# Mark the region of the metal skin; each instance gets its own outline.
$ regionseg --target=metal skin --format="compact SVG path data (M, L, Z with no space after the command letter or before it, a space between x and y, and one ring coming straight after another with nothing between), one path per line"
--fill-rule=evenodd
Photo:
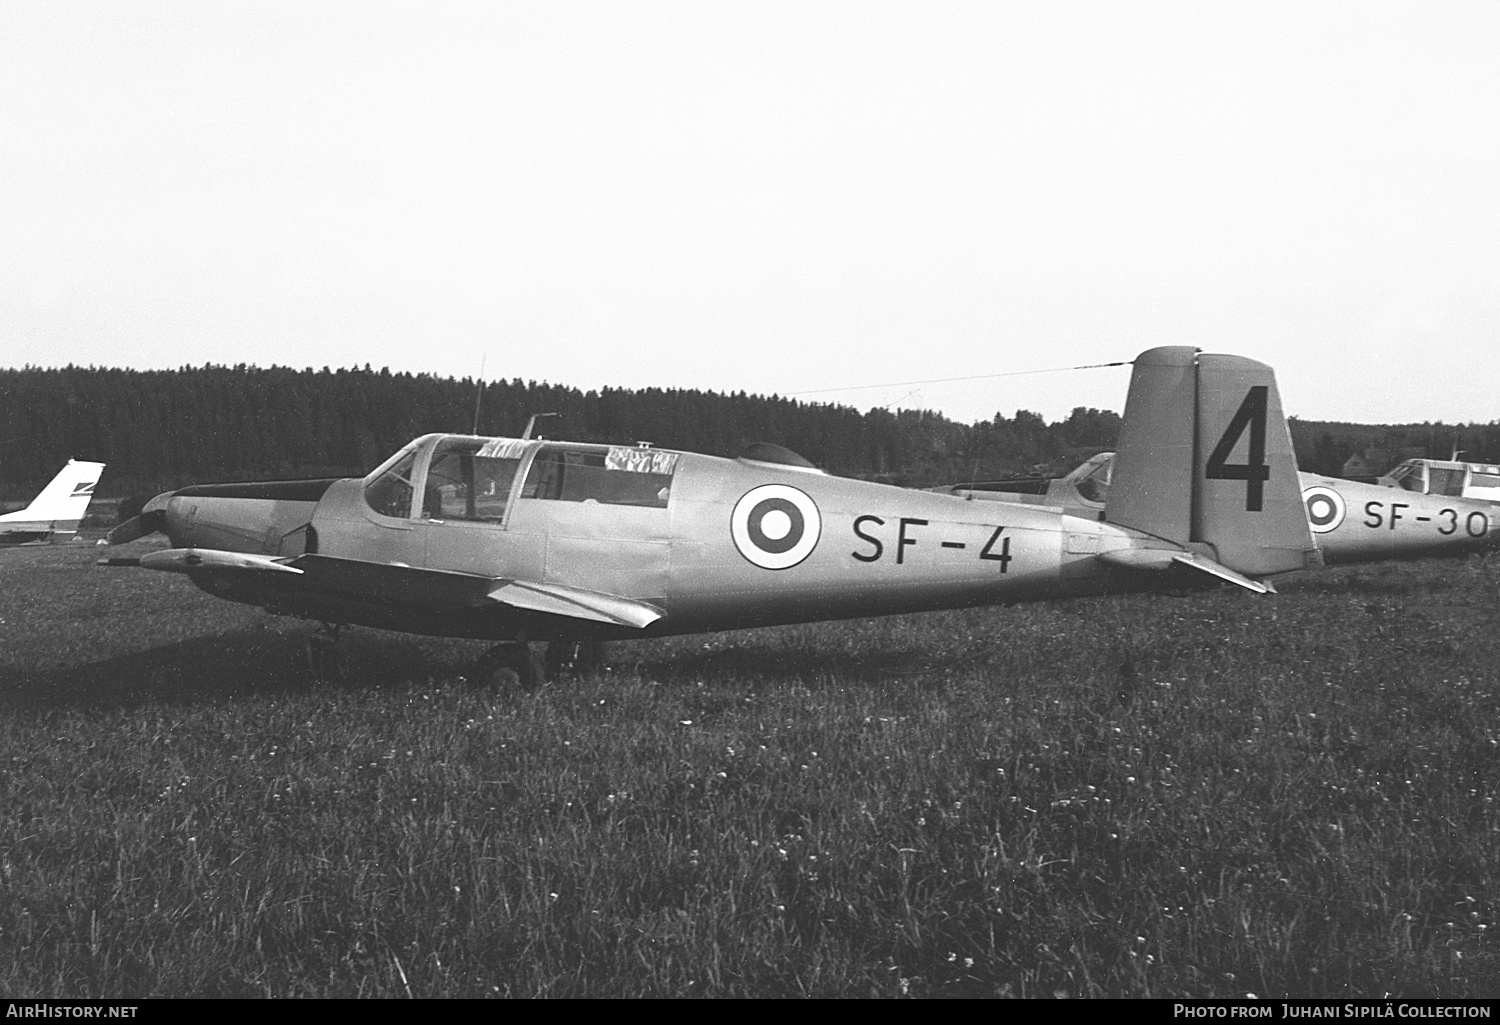
M1138 356L1125 421L1160 418L1130 434L1139 480L1126 526L1096 512L991 501L833 477L776 446L754 446L738 459L636 447L434 434L419 437L363 479L198 486L158 496L110 538L119 543L162 529L173 548L122 562L182 573L210 594L336 625L355 624L415 633L512 641L565 641L665 635L1143 590L1173 591L1228 581L1263 594L1265 576L1303 567L1317 553L1295 500L1294 462L1269 367L1237 357L1203 356L1188 347L1165 347ZM1173 476L1189 493L1172 493L1154 483L1153 452L1167 446L1177 453ZM1148 529L1163 508L1170 511L1172 540Z
M26 508L0 516L0 547L49 542L70 539L75 535L91 501L94 489L105 467L105 463L70 460L66 465Z
M1328 565L1436 557L1461 557L1500 548L1500 505L1483 500L1424 494L1378 484L1371 484L1299 472L1298 477L1311 531ZM1018 500L1053 506L1082 516L1103 514L1110 487L1113 453L1098 453L1063 478L1053 482L1045 496L1016 496L993 491L944 488L944 493L971 494L982 500Z
M1500 503L1500 465L1425 458L1415 458L1406 460L1378 479L1377 483L1389 487L1396 487L1423 494L1445 495Z
M1329 565L1438 556L1462 556L1500 548L1500 507L1482 500L1425 495L1382 486L1307 474L1299 474L1311 529Z

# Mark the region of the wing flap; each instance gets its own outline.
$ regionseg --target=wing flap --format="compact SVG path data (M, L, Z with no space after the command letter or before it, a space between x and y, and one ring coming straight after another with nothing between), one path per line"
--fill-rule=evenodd
M518 608L616 625L623 625L642 630L663 617L662 611L647 603L566 585L510 580L502 582L488 594L491 599Z

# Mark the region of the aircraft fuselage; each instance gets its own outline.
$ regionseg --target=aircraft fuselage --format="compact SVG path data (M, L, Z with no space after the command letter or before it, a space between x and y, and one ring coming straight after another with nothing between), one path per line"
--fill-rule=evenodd
M1440 556L1459 557L1500 547L1500 504L1484 500L1410 490L1299 472L1298 481L1309 527L1327 565L1335 565ZM1017 502L1059 508L1078 516L1102 515L1110 486L1113 453L1100 453L1062 479L1053 482L1046 495L1016 494L958 484L941 492L971 496L981 501Z
M1418 493L1394 488L1303 473L1300 478L1310 526L1330 565L1446 555L1458 556L1500 548L1500 507L1488 501Z
M444 635L500 638L580 631L576 623L500 606L445 599L434 587L462 591L453 577L489 581L499 578L577 586L655 606L664 617L644 631L588 626L590 634L641 636L932 610L1125 589L1136 576L1097 560L1099 553L1125 548L1178 548L1142 532L1053 509L985 502L830 476L814 470L682 452L647 451L671 470L661 497L632 504L546 493L534 484L537 459L617 457L619 447L552 442L514 443L516 465L507 496L492 496L488 517L427 481L436 446L454 436L433 435L414 442L410 475L397 475L425 500L396 507L372 497L382 471L363 479L260 485L210 485L165 496L165 528L174 546L298 558L306 579L288 580L277 574L198 574L194 580L215 595L320 619Z

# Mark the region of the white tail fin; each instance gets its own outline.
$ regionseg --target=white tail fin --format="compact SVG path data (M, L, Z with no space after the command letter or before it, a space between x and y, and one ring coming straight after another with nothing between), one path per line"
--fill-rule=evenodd
M1173 346L1151 349L1136 358L1106 510L1106 519L1188 547L1247 577L1258 578L1319 564L1302 503L1296 461L1271 367L1244 357L1204 354L1191 347Z
M0 516L0 527L16 528L42 526L46 531L75 532L93 496L94 489L105 467L104 463L71 460L25 509Z

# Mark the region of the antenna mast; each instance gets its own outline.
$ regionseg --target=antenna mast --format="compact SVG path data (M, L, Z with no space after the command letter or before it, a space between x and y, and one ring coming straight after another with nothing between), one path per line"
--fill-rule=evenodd
M560 416L561 412L542 412L531 415L522 436L521 440L528 440L532 437L532 433L538 419L544 417Z
M481 367L477 387L473 423L471 434L477 435L478 433L481 403L484 387L484 376L485 360L488 354L482 354Z

